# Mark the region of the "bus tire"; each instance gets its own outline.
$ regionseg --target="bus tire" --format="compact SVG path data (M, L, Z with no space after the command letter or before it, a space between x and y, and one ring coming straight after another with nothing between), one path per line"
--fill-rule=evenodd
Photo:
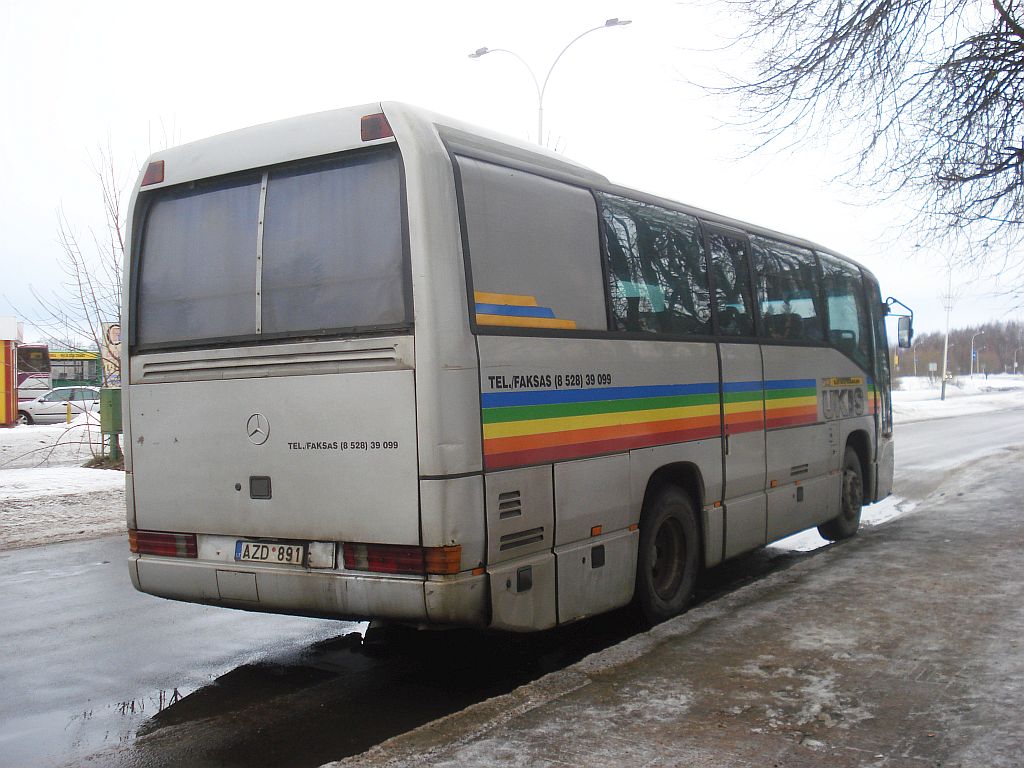
M844 455L840 496L840 515L818 527L819 535L831 541L838 541L852 537L859 528L864 495L863 473L859 456L853 448L848 446Z
M22 424L31 425L33 421L32 417L28 413L24 411L19 411L18 413L17 424Z
M699 567L699 532L693 503L689 495L675 486L667 486L660 491L643 511L639 527L639 546L636 578L635 601L642 617L649 624L656 624L682 612L692 596Z

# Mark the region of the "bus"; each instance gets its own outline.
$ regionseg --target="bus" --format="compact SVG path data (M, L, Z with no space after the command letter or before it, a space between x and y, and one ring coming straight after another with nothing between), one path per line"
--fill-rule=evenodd
M166 598L264 612L527 632L543 630L631 604L652 624L685 609L699 571L814 526L831 541L855 535L863 506L887 497L892 488L894 453L886 315L877 280L865 267L815 243L623 187L562 156L406 105L384 102L273 122L157 152L145 164L132 197L126 271L123 415L131 578L136 589Z
M82 386L102 387L102 370L99 354L94 351L67 349L65 350L50 350L51 367L53 387Z
M17 384L19 401L32 400L50 391L53 387L51 375L51 362L48 344L35 343L33 344L18 344L17 349Z

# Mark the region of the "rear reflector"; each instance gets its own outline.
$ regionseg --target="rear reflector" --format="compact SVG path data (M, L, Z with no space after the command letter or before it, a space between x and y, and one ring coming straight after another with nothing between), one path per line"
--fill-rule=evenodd
M411 575L450 575L460 572L461 554L461 545L425 548L416 546L355 543L343 543L344 564L347 569L381 573Z
M368 115L361 117L361 137L362 141L369 141L391 137L394 135L392 129L383 113Z
M164 182L164 161L160 160L152 162L148 165L140 186L145 186Z
M197 558L197 538L195 533L176 533L130 530L129 535L130 552L141 554L147 554L174 557Z

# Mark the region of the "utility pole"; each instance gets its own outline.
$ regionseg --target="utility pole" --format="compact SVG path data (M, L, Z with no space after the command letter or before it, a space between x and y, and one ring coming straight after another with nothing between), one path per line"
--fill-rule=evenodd
M946 312L946 327L944 344L940 400L944 402L946 391L946 385L948 358L949 342L950 315L955 302L954 295L952 289L952 266L948 264L948 282L946 292L939 297Z

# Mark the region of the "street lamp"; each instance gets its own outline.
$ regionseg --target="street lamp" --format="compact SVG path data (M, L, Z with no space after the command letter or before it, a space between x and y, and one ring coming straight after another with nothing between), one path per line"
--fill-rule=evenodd
M974 341L977 336L985 334L983 330L982 330L972 336L971 341L971 350L970 373L970 378L973 379L975 354Z
M1017 360L1017 352L1024 350L1024 345L1014 350L1013 367L1013 373L1016 374L1018 365Z
M946 380L948 368L949 337L950 317L952 309L956 301L956 296L953 291L952 286L952 265L947 262L947 269L948 283L946 292L940 295L942 305L946 312L946 324L943 353L942 372L940 400L944 402L946 391Z
M569 42L556 57L549 68L542 85L538 79L532 67L518 54L511 50L502 48L492 49L482 46L468 56L472 59L478 59L489 53L502 52L512 55L524 65L532 78L536 90L538 102L537 115L538 132L537 137L537 143L543 146L543 102L546 89L552 73L559 60L573 44L586 35L602 29L628 25L632 21L615 18L609 18L601 25L584 31Z

